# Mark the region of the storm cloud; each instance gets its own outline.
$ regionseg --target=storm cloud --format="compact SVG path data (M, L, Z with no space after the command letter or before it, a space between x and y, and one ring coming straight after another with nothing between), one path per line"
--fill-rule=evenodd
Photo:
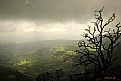
M94 11L97 10L101 9L104 5L104 10L103 14L104 18L108 18L110 17L112 13L116 12L117 17L118 15L116 22L117 22L121 21L121 0L1 0L0 3L0 15L1 19L0 30L0 38L2 38L1 40L9 38L11 39L11 37L15 36L15 38L19 40L17 37L19 37L20 33L22 33L21 39L27 38L31 38L28 40L30 40L34 37L39 40L42 39L66 39L64 38L71 39L78 39L80 35L81 33L82 35L83 30L87 24L92 21L93 18L94 20ZM20 32L19 33L19 34L16 33ZM51 36L48 35L52 34L51 35ZM59 34L59 38L58 36Z
M105 14L111 14L111 12L116 12L120 14L121 12L120 6L121 2L120 0L2 0L1 5L2 12L1 12L3 19L19 19L42 20L52 20L59 21L68 20L66 21L75 20L82 20L82 22L86 19L90 19L92 17L92 13L94 10L102 8L104 5L105 9Z

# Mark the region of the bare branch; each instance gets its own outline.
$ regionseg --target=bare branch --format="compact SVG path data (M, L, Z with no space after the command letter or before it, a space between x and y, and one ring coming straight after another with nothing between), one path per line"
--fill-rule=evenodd
M98 11L97 9L95 12L95 19L97 20L91 23L94 23L94 27L88 26L88 28L84 30L89 33L84 33L84 34L83 38L84 37L87 39L88 43L87 45L85 41L81 42L79 42L78 46L80 49L78 51L79 54L82 54L82 57L81 55L79 62L80 60L80 64L82 64L86 66L90 65L88 64L93 64L97 67L101 74L103 70L105 73L106 71L110 65L111 65L113 61L117 60L117 58L113 58L113 54L114 48L116 48L119 44L118 40L121 36L121 29L120 29L121 27L119 22L116 26L116 29L110 29L106 31L104 31L104 28L108 25L115 20L116 16L114 12L112 15L104 25L103 20L102 14L104 7L102 9ZM108 39L109 43L108 41L109 44L107 44L104 42L103 42L105 38ZM88 49L93 49L96 51L92 52ZM96 32L98 32L98 35L96 35ZM111 32L112 31L114 32Z

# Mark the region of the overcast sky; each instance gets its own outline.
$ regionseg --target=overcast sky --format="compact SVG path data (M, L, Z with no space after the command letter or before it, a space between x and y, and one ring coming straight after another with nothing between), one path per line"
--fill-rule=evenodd
M89 25L92 20L94 20L94 11L97 10L101 9L103 6L105 7L103 13L103 15L105 19L110 17L112 13L116 12L117 17L115 21L117 23L121 21L121 0L0 0L0 16L1 20L0 29L0 42L21 42L45 40L68 39L81 39L80 35L83 33L85 28Z

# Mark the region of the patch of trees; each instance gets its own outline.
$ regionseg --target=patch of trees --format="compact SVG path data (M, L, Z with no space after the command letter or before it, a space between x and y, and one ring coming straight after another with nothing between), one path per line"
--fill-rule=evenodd
M32 81L31 78L26 75L23 74L18 71L18 70L6 67L0 66L0 81Z

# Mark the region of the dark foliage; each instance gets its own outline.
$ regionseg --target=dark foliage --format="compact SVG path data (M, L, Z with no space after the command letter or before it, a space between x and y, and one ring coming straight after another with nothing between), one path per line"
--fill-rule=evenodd
M42 73L37 76L36 81L61 81L61 78L64 77L64 74L62 70L60 69L58 70L56 70L55 73L51 73L47 72Z
M6 67L1 67L0 65L0 81L32 81L28 76L24 75L18 71L17 70Z

